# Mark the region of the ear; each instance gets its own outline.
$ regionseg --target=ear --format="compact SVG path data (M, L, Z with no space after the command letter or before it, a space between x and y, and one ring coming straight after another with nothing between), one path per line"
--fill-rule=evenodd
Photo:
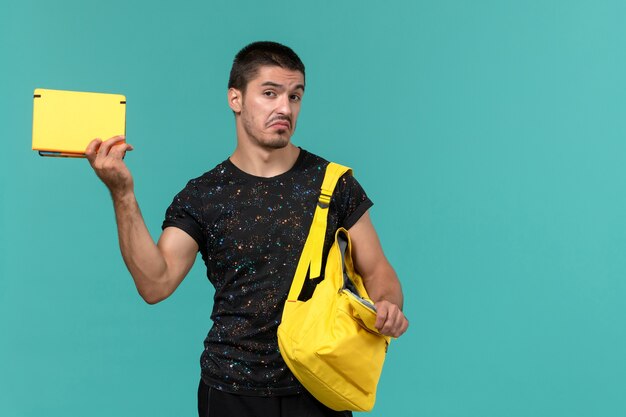
M233 112L240 113L242 108L242 104L243 96L240 90L231 87L228 91L228 103Z

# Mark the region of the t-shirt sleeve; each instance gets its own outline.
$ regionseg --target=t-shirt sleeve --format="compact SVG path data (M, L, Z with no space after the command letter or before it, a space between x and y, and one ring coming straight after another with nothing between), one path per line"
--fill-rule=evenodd
M162 229L169 227L176 227L182 230L191 236L198 244L201 251L205 246L205 238L202 232L202 212L201 214L202 203L201 196L197 186L193 180L188 183L184 189L175 196L171 204L166 211L165 218L162 225Z
M368 209L372 207L373 203L366 194L364 190L357 180L349 173L342 175L333 194L333 199L335 200L337 209L339 226L349 229L355 224Z

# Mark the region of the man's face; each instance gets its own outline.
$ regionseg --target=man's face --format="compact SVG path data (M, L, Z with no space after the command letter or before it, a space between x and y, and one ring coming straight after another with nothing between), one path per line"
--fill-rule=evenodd
M286 69L276 66L265 66L260 68L256 77L249 81L245 93L241 96L240 115L241 127L243 136L253 144L268 149L279 149L285 147L294 133L304 91L304 77L301 72Z

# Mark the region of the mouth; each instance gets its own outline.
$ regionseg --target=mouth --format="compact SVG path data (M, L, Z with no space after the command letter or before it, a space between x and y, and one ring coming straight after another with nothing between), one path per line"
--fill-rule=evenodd
M273 128L281 130L286 130L290 129L290 122L286 120L277 120L275 121L270 123L268 127Z

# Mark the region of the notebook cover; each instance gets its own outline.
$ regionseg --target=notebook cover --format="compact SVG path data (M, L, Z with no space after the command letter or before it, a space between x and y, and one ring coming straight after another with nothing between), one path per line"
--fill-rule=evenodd
M43 89L34 90L32 149L38 151L43 156L58 156L83 157L87 146L93 139L98 138L105 140L111 137L125 134L125 121L126 99L124 95Z

